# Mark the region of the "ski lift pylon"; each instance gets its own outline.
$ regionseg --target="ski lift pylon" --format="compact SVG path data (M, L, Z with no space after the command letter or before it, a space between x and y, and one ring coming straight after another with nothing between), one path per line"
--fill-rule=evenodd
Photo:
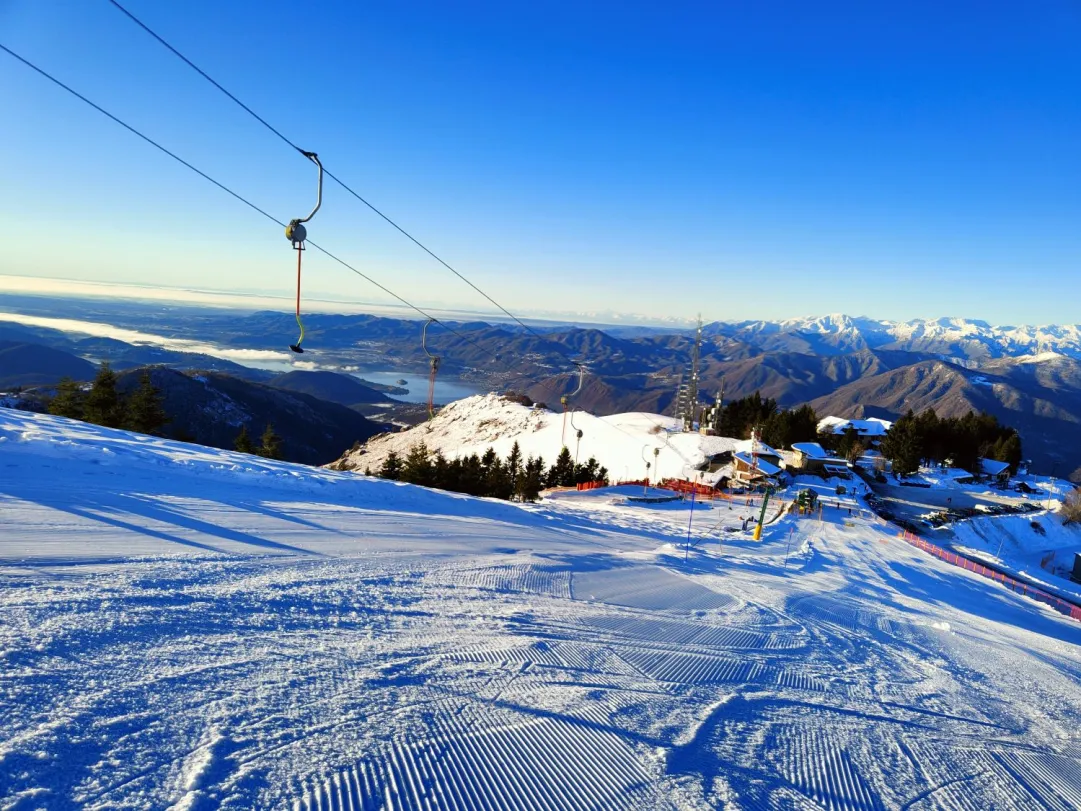
M563 446L567 446L565 438L568 406L570 399L578 394L582 389L584 382L584 376L586 372L586 367L584 363L579 362L575 362L578 379L577 386L573 392L563 395L560 400L564 413L562 436L562 440ZM573 427L573 416L572 418L572 429Z
M291 220L285 229L285 233L297 253L297 282L296 305L296 318L300 332L297 342L289 347L295 353L303 353L301 346L305 333L300 313L301 295L301 261L307 235L306 227L302 224L309 221L321 207L324 169L316 153L312 152L300 151L303 155L313 162L318 168L317 190L317 198L315 206L306 217Z
M434 322L435 318L429 318L422 328L422 349L428 357L430 366L428 397L427 401L429 418L431 420L434 416L434 390L435 382L440 362L439 356L433 355L428 349L426 343L426 334L428 326Z

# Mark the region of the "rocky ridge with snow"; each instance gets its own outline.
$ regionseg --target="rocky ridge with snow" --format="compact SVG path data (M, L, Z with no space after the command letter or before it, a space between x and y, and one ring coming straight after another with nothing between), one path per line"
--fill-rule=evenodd
M540 456L550 465L565 444L582 463L592 456L607 469L613 479L638 479L646 475L645 461L650 462L650 478L678 477L713 482L722 472L703 473L697 469L711 456L735 450L740 442L731 438L706 436L695 433L678 433L680 422L670 417L637 412L598 417L579 411L565 415L537 407L526 406L496 394L473 396L447 405L430 421L398 433L377 435L329 466L339 470L378 471L391 452L403 458L421 441L433 452L440 451L449 459L483 453L490 447L505 458L516 441L525 456ZM580 442L576 441L576 430L584 432Z

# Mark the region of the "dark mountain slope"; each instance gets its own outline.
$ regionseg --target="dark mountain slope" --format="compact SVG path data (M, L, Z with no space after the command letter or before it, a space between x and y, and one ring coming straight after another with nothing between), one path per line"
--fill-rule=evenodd
M162 393L166 412L171 419L164 433L214 447L231 449L242 425L246 425L255 444L269 422L281 437L285 460L310 464L324 464L333 461L358 440L363 441L380 431L380 426L345 406L320 400L307 394L291 392L217 373L185 373L161 367L150 367L151 381ZM132 370L119 375L119 389L128 393L137 386L143 370Z
M853 418L875 416L895 418L910 409L918 412L932 407L942 417L960 416L971 410L986 411L1019 431L1025 443L1025 455L1045 471L1052 461L1075 468L1081 456L1081 388L1064 387L1054 391L1024 378L1039 374L1027 369L1003 369L1007 374L992 374L984 370L974 371L940 361L925 361L853 382L811 402L820 416L830 415Z
M322 371L293 371L270 379L268 385L284 390L306 394L325 401L347 406L362 404L396 402L389 396L365 385L351 375Z
M64 377L71 377L77 380L89 380L95 375L95 368L91 363L68 352L37 344L0 341L0 389L52 384Z

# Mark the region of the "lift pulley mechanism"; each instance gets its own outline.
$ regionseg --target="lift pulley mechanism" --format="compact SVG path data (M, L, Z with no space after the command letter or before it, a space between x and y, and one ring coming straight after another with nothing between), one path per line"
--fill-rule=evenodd
M435 321L435 319L429 319L424 325L422 329L422 349L428 357L430 365L430 369L427 407L430 420L434 417L434 390L435 382L440 362L440 358L430 353L427 348L426 343L426 332L429 325Z
M570 411L570 420L572 429L575 433L576 439L576 447L574 460L576 469L577 468L580 444L580 442L583 437L583 431L576 426L574 422L575 411Z
M584 376L586 372L586 366L582 363L576 362L575 365L577 369L578 381L577 386L573 392L562 396L560 402L563 407L564 415L562 436L563 440L563 446L566 445L565 437L568 407L570 399L577 395L582 389L584 382ZM572 420L572 428L573 426L573 418Z
M321 206L324 171L316 153L300 150L302 154L314 163L318 169L317 199L314 208L306 217L291 220L285 229L285 233L297 253L297 282L296 305L296 318L300 332L297 342L289 347L294 353L303 353L301 346L305 332L300 313L301 291L301 261L308 232L303 224L307 222L314 216Z

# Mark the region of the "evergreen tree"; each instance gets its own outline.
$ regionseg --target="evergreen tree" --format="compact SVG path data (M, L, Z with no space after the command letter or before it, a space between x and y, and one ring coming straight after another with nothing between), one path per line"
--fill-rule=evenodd
M456 492L465 492L463 484L463 460L458 458L447 461L447 468L444 488Z
M432 465L432 474L433 486L441 489L455 491L457 483L450 478L450 466L447 460L441 451L437 451Z
M239 452L251 454L255 453L255 448L248 432L246 424L242 424L241 429L234 441L234 449Z
M789 444L793 442L813 442L817 439L819 418L812 406L804 404L790 413L791 425L790 423L791 438Z
M609 472L606 467L600 465L597 475L597 480L604 482L605 486L609 484Z
M399 480L402 472L402 463L398 455L395 451L391 451L382 465L378 475L382 478L392 480Z
M510 481L511 492L515 493L517 489L517 483L523 472L523 459L519 443L515 441L507 458L505 468Z
M120 427L123 422L123 412L121 406L121 401L117 388L117 377L107 362L102 362L91 388L85 400L84 413L84 419L89 422L106 427L115 428Z
M502 461L496 458L486 475L486 496L507 500L513 495L513 484L508 469Z
M921 450L914 427L915 419L913 413L910 409L907 414L894 423L881 445L882 454L891 461L895 472L902 475L908 475L918 472L921 456Z
M546 482L548 487L570 487L575 485L575 467L568 448L565 445L560 452L555 463L549 471Z
M852 448L860 442L859 432L853 427L849 426L844 431L834 445L833 451L838 454L839 457L848 459Z
M862 440L857 439L856 441L850 444L844 458L849 462L856 463L864 453L866 448Z
M260 447L257 449L256 453L261 456L270 459L278 460L282 459L282 441L279 435L276 434L271 423L268 423L265 430L262 435Z
M934 409L927 409L916 417L912 427L915 440L920 447L921 457L929 462L941 465L951 456L948 449L949 443L946 438L945 425L938 417Z
M793 443L803 441L815 441L817 437L817 415L810 406L804 405L797 409L774 411L759 422L762 429L762 438L765 443L777 448L789 447ZM765 401L762 413L769 411L772 401Z
M128 399L127 408L126 427L131 430L146 434L153 434L160 430L169 420L163 408L161 395L159 390L153 386L149 371L144 369L141 376L139 386Z
M432 486L434 482L433 469L428 448L423 441L412 446L402 466L400 480L406 482L423 486Z
M1022 447L1020 437L1014 430L1008 434L1000 437L995 441L987 458L1009 463L1011 472L1015 474L1022 458Z
M459 477L459 491L471 495L478 496L483 495L485 483L484 478L484 469L481 459L476 454L472 454L461 461L461 465Z
M749 437L752 428L756 426L764 427L767 422L777 410L777 402L770 398L763 399L757 390L752 396L731 401L724 406L721 416L720 425L720 435L744 439Z
M543 460L540 456L527 460L517 489L518 497L524 502L535 502L543 486L545 473L545 466Z
M832 426L826 425L817 434L817 442L827 451L834 454L839 454L839 449L842 436L835 433Z
M77 383L71 377L64 377L59 382L56 395L50 402L48 408L50 414L80 420L84 419L84 406L85 396Z
M587 462L576 466L574 480L574 484L582 484L599 480L598 470L599 466L598 463L594 457L590 457Z

